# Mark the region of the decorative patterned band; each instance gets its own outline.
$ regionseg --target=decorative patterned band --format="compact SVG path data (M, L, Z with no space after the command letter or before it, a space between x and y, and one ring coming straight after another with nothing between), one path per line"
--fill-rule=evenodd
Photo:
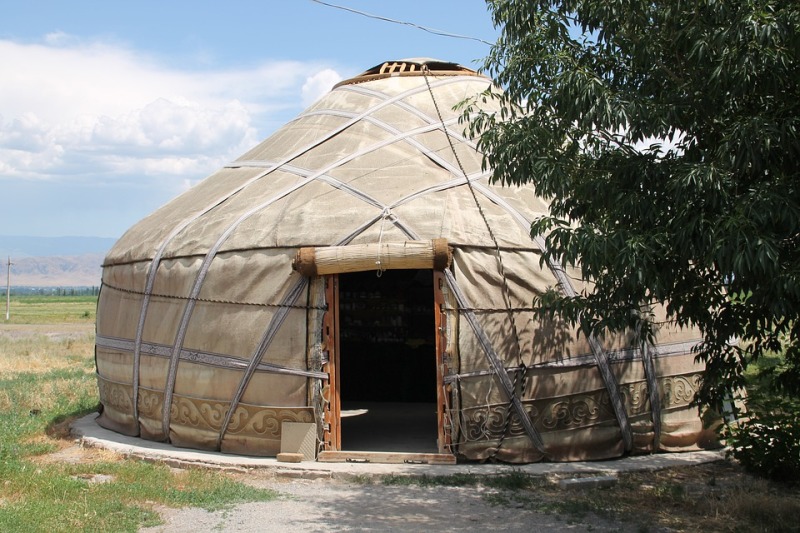
M586 429L595 425L616 420L607 389L592 392L564 397L535 400L523 400L525 412L540 433L573 429ZM452 419L458 421L462 441L467 442L500 440L505 432L505 418L507 403L496 404L464 408L459 412L451 413ZM662 410L690 408L699 385L700 374L666 377L658 380ZM620 395L629 416L636 417L646 414L651 410L648 386L645 381L620 385ZM513 413L508 437L520 437L526 434L517 414Z
M239 403L233 415L227 433L233 435L255 435L272 439L280 439L282 422L314 422L313 407L257 406ZM229 402L196 398L174 395L170 411L170 424L195 428L202 431L219 431L223 420L230 406ZM132 387L100 378L98 382L100 391L100 398L104 405L110 406L123 413L130 413L132 406ZM155 420L160 418L164 396L163 392L146 389L141 389L139 396L139 411L142 417Z

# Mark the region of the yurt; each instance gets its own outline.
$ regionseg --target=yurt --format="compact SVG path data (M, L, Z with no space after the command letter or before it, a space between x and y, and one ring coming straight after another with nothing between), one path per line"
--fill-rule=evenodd
M698 335L663 323L655 345L640 345L632 338L592 339L554 320L539 320L532 310L534 297L553 287L569 294L582 289L579 272L540 261L543 239L530 235L530 223L549 208L533 189L491 185L474 140L465 136L457 104L490 88L491 80L462 66L428 58L386 62L343 82L260 144L131 227L105 257L97 314L96 369L102 407L97 423L119 433L191 448L257 456L301 455L304 460L429 462L500 461L515 463L609 459L627 454L699 449L715 441L692 402L702 368L691 353Z

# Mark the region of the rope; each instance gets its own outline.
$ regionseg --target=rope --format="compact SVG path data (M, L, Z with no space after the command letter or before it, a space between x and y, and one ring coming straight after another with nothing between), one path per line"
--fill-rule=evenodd
M486 216L472 184L456 150L447 128L437 101L428 78L430 71L427 65L422 65L423 75L441 126L459 169L464 178L470 192L495 248L495 256L502 282L503 296L513 337L516 343L518 364L520 371L514 374L512 394L506 409L504 429L500 440L489 459L494 459L502 446L510 428L512 403L516 399L517 391L524 392L527 379L527 368L522 358L522 350L518 330L515 323L511 303L511 297L501 253L500 246ZM520 375L522 379L520 384Z
M306 305L286 304L282 303L278 304L258 302L249 302L219 299L203 298L199 297L194 299L200 302L224 304L278 308L309 309L326 310L328 306L316 306ZM106 282L102 282L102 286L114 290L125 293L143 296L148 294L152 297L156 297L179 300L190 300L189 296L172 295L157 293L147 293L144 291L140 291L118 287L110 284Z
M381 220L378 241L378 245L376 261L375 263L377 268L376 276L380 278L386 269L383 267L381 259L381 252L382 238L384 230L384 226L386 221L396 217L391 213L390 207L385 207L381 214Z
M636 331L636 335L640 342L641 346L640 350L643 367L647 384L651 410L651 419L653 426L653 452L657 452L659 448L662 428L661 411L661 399L660 399L658 378L650 348L649 340L641 335L642 323L641 318L637 325Z

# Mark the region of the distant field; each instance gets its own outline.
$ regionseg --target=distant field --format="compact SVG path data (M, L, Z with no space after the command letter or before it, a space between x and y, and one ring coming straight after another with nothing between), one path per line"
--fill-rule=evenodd
M5 321L5 297L0 308L0 324L85 324L89 325L94 323L96 316L97 296L90 295L70 296L12 295L10 301L10 319Z

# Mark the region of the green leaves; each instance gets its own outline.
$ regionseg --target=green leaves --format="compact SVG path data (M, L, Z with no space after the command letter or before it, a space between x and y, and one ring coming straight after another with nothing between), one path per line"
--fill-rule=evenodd
M502 34L483 66L505 93L491 95L498 112L480 111L466 104L464 115L498 183L530 184L551 203L551 214L533 223L532 234L543 235L548 248L542 258L580 267L594 290L573 298L550 298L538 303L572 322L581 320L597 334L630 327L643 306L665 301L670 320L698 326L706 337L697 354L709 365L700 399L718 404L732 387L741 386L743 368L766 349L798 347L798 335L791 333L800 311L800 174L800 75L800 4L773 0L700 0L692 3L607 0L534 1L489 0L490 11ZM790 358L785 376L800 376L800 361ZM746 349L732 347L729 340L737 338Z
M749 419L734 427L726 427L724 436L729 447L728 455L733 456L748 470L791 485L800 484L800 405L795 399L779 398L762 398L754 403Z

